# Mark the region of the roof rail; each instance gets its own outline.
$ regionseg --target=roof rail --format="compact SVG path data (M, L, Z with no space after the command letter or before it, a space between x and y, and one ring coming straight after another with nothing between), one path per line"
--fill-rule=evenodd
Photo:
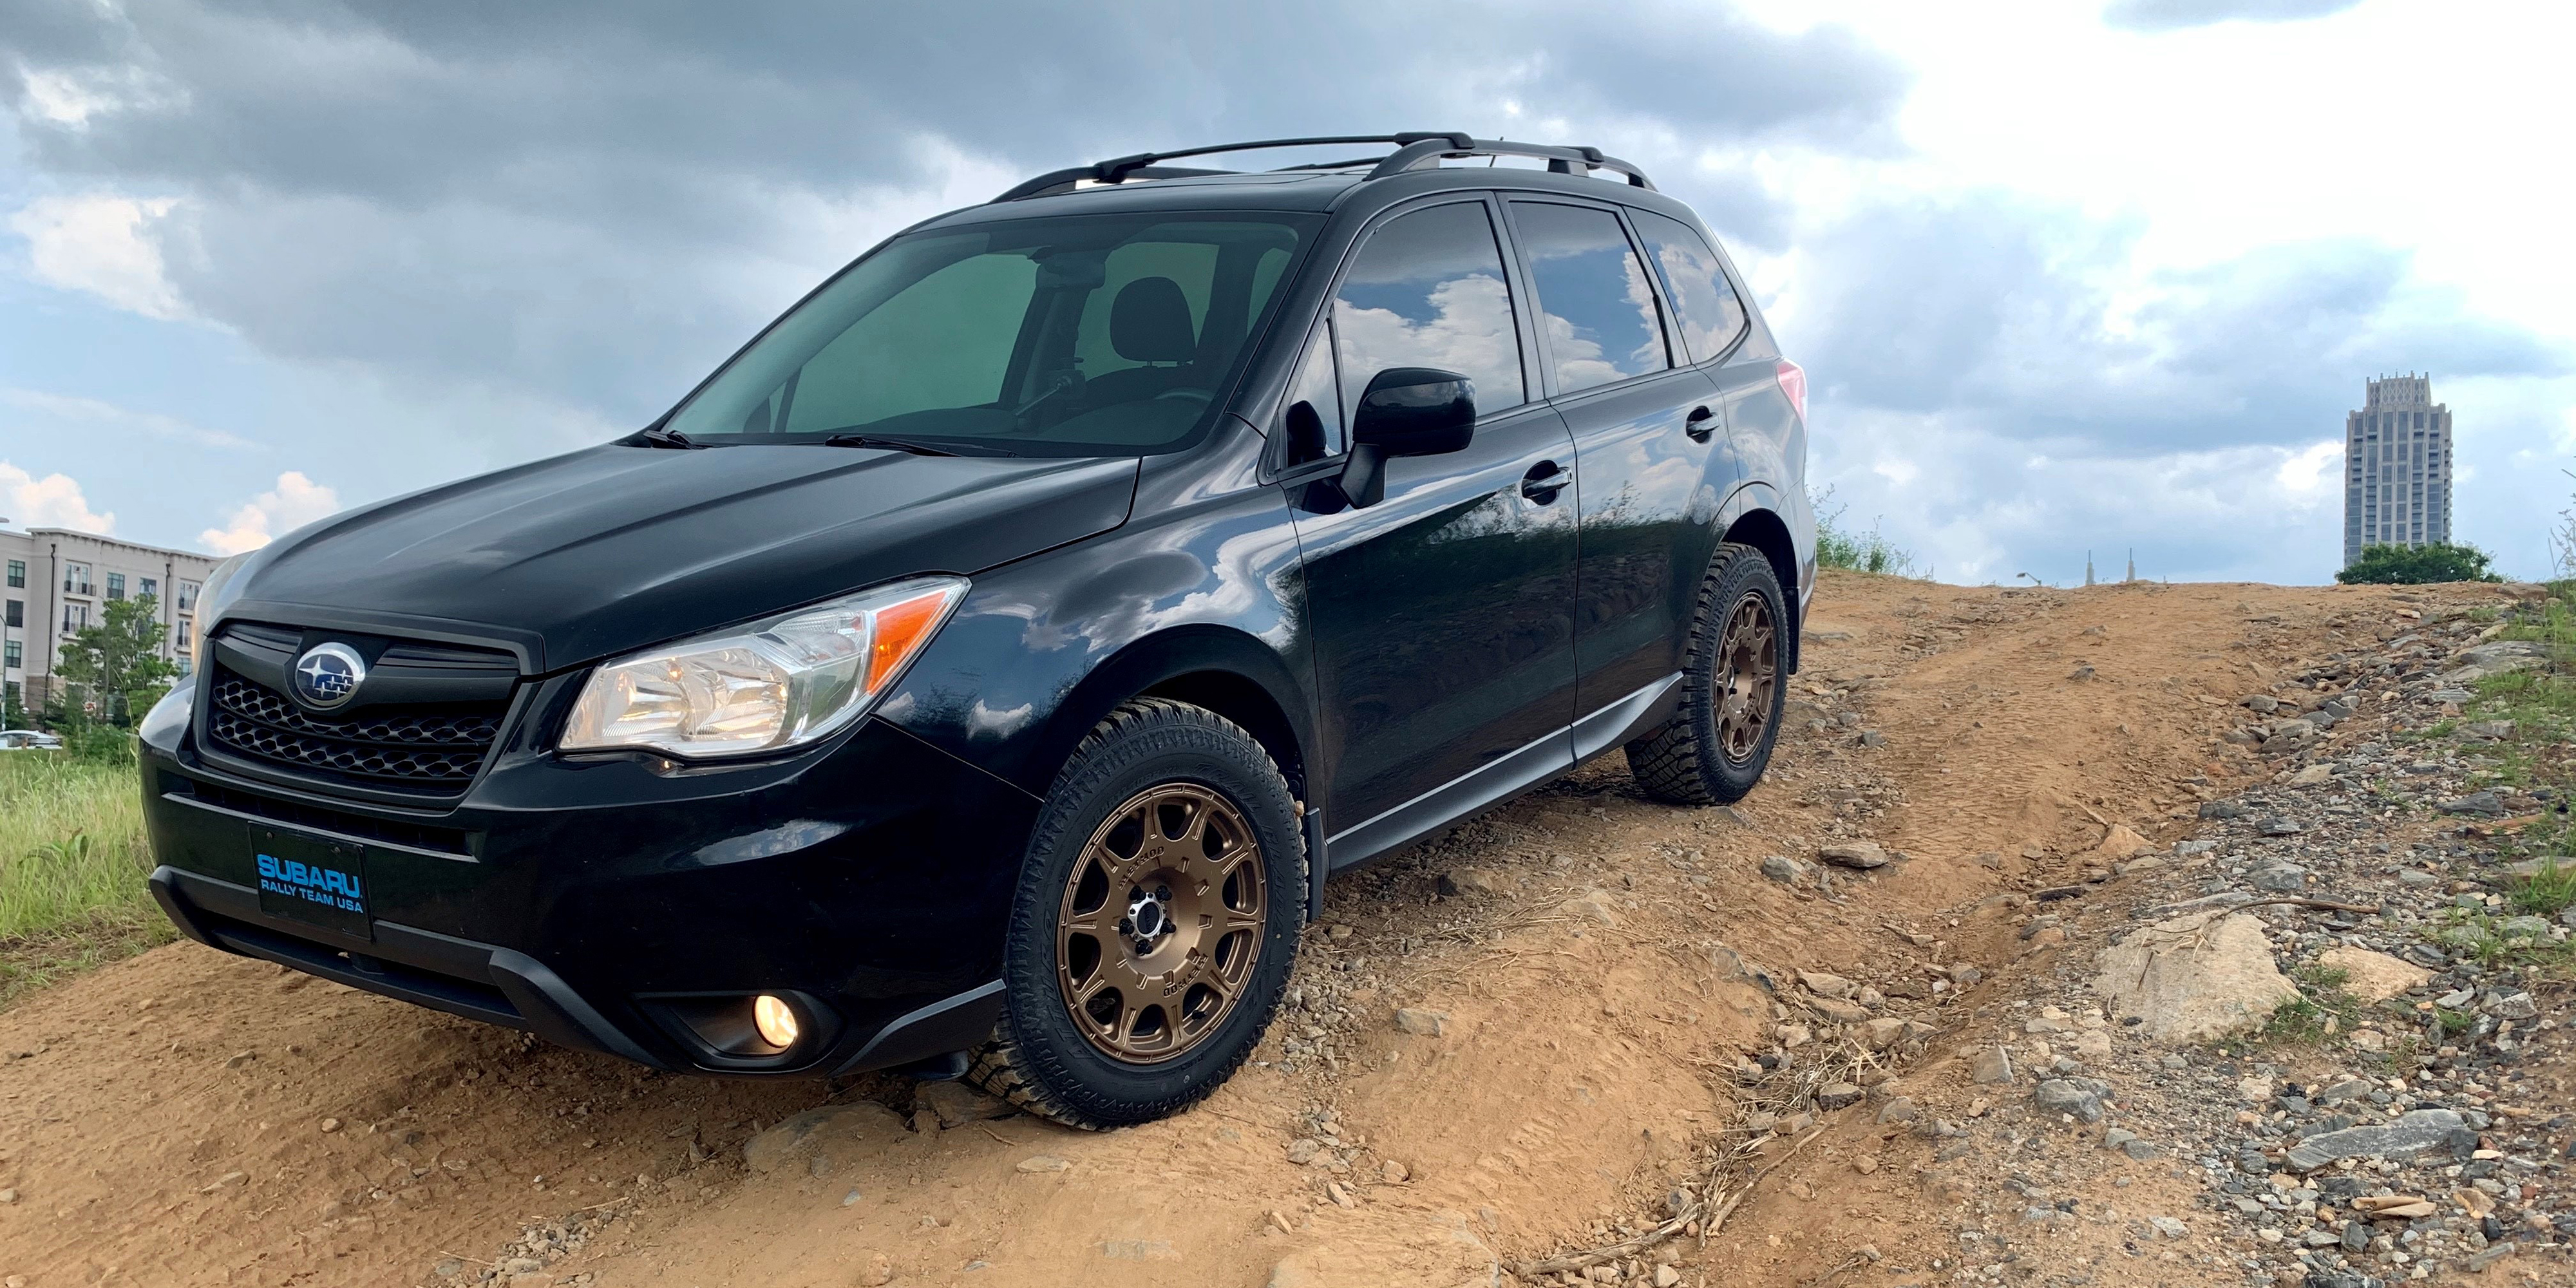
M1071 190L1082 183L1117 184L1131 178L1168 178L1220 174L1228 171L1160 166L1159 162L1180 158L1248 150L1374 143L1393 144L1397 151L1383 158L1367 158L1335 164L1333 168L1373 164L1369 179L1383 178L1416 169L1442 158L1512 155L1547 159L1551 173L1576 174L1604 168L1623 174L1631 186L1654 190L1639 168L1589 147L1561 147L1472 138L1463 132L1406 132L1379 136L1327 136L1249 141L1132 155L1044 173L1021 183L992 199L996 203Z

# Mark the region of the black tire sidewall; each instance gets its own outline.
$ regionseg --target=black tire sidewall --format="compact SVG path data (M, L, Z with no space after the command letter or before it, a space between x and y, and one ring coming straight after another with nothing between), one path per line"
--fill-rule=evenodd
M1713 575L1699 656L1693 658L1696 700L1690 713L1701 775L1712 796L1720 803L1731 803L1749 793L1763 775L1778 738L1788 679L1789 618L1784 610L1785 595L1774 571L1760 552L1746 547L1731 547ZM1748 590L1761 595L1774 623L1773 658L1775 680L1763 736L1746 762L1734 763L1724 755L1718 723L1717 663L1728 618Z
M1263 1034L1285 988L1301 931L1306 898L1302 832L1286 785L1259 746L1243 731L1204 711L1166 703L1080 752L1059 777L1031 837L1005 945L1006 1006L1013 1032L1029 1058L1027 1073L1064 1107L1106 1126L1152 1119L1203 1095L1240 1065ZM1058 917L1065 884L1093 832L1117 805L1154 786L1175 782L1193 783L1219 791L1244 816L1261 846L1268 906L1263 941L1243 996L1215 1032L1180 1056L1148 1066L1120 1062L1099 1051L1076 1027L1064 1002L1056 971Z

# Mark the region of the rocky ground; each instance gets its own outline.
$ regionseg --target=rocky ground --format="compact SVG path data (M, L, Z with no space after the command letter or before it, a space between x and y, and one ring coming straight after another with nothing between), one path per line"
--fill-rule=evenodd
M663 1077L177 944L0 1011L0 1284L399 1284L585 1288L651 1284L1786 1285L2384 1283L2460 1276L2572 1283L2567 926L2539 849L2566 850L2564 705L2513 690L2567 662L2515 637L2548 606L2512 588L2105 587L2080 591L1975 589L1842 575L1824 584L1774 774L1737 807L1682 811L1643 800L1615 757L1431 842L1335 881L1279 1021L1251 1067L1201 1108L1150 1127L1082 1135L1016 1116L952 1083L760 1084Z

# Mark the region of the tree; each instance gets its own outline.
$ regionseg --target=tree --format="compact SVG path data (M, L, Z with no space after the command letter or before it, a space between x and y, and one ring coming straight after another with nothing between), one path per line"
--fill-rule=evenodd
M165 628L158 618L155 598L149 595L127 600L107 602L101 624L82 629L60 655L56 667L57 678L96 697L101 706L95 718L109 723L128 724L166 693L177 672L175 664L159 655ZM78 700L66 701L66 711L78 712Z
M2352 565L2337 573L2337 581L2346 584L2422 584L2452 582L2499 582L2503 578L2489 571L2490 555L2465 544L2434 543L2420 546L2369 545Z

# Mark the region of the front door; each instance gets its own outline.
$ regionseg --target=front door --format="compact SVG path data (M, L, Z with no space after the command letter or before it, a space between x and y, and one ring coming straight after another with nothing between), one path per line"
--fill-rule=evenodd
M1576 541L1573 446L1561 418L1527 389L1523 340L1488 201L1473 196L1403 209L1366 233L1302 362L1284 430L1308 452L1338 455L1357 396L1375 372L1403 365L1457 370L1473 379L1479 415L1470 445L1457 453L1389 460L1383 501L1362 509L1302 505L1296 515L1315 665L1328 832L1337 862L1353 860L1418 834L1417 820L1447 817L1569 767L1575 677L1572 612Z

